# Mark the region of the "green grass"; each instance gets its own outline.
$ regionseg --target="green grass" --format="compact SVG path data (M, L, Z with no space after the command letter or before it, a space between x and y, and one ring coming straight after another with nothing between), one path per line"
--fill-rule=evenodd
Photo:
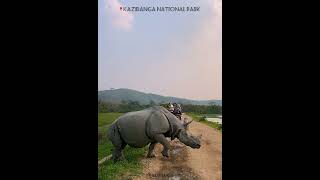
M118 179L122 179L125 177L133 177L138 175L142 173L142 165L140 160L144 155L148 147L140 148L132 148L127 145L124 151L124 155L126 159L125 161L120 161L114 164L113 162L109 160L105 162L99 166L98 175L98 179L101 180ZM120 116L123 114L121 113L99 113L98 118L98 159L100 159L111 154L113 147L112 143L107 139L107 130L111 123Z
M199 116L206 116L208 118L218 118L219 114L202 114Z
M210 127L214 128L220 131L222 131L222 125L221 125L217 123L204 120L201 119L201 117L205 116L209 118L214 118L218 116L220 114L201 114L191 113L187 113L187 115L191 116L193 120L200 122L209 126Z

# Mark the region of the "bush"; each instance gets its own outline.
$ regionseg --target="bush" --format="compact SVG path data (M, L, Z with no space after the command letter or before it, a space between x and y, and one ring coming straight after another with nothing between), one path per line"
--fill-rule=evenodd
M221 130L222 130L222 125L217 123L216 124L216 129Z
M206 121L206 116L202 116L199 120L200 121Z

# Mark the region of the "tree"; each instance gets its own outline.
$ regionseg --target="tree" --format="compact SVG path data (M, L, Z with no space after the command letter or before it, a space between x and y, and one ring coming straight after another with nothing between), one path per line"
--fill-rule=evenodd
M150 106L155 106L157 104L152 100L150 100L149 105Z

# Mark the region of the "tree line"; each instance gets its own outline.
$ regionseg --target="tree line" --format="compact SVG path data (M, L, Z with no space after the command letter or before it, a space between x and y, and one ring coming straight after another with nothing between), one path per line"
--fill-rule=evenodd
M149 107L157 105L157 104L151 100L149 104L145 105L141 105L139 102L135 101L123 101L120 103L112 103L99 100L98 103L98 112L100 113L113 112L119 112L124 113L128 112L141 110ZM185 104L181 104L182 110L184 112L191 112L201 114L222 114L222 106L213 104L209 105L199 105ZM161 106L165 107L169 104L163 103L162 102Z
M182 111L185 112L191 112L201 114L222 114L222 106L213 104L211 105L198 105L184 104L186 105L181 105L182 107Z
M102 101L98 101L98 112L102 113L109 112L119 112L123 113L132 111L136 111L144 109L150 107L149 105L142 105L138 103L140 102L134 101L123 101L120 103L111 103Z

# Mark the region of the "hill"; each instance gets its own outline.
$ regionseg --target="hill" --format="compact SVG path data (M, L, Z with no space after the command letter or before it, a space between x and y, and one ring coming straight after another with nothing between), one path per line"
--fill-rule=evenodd
M113 103L120 103L123 101L136 101L143 105L150 104L151 100L152 101L157 104L163 103L176 102L182 104L206 105L212 104L213 103L217 105L222 105L222 100L193 100L175 97L157 95L157 94L146 93L134 90L121 88L122 89L114 89L110 90L98 91L98 98L99 100Z

